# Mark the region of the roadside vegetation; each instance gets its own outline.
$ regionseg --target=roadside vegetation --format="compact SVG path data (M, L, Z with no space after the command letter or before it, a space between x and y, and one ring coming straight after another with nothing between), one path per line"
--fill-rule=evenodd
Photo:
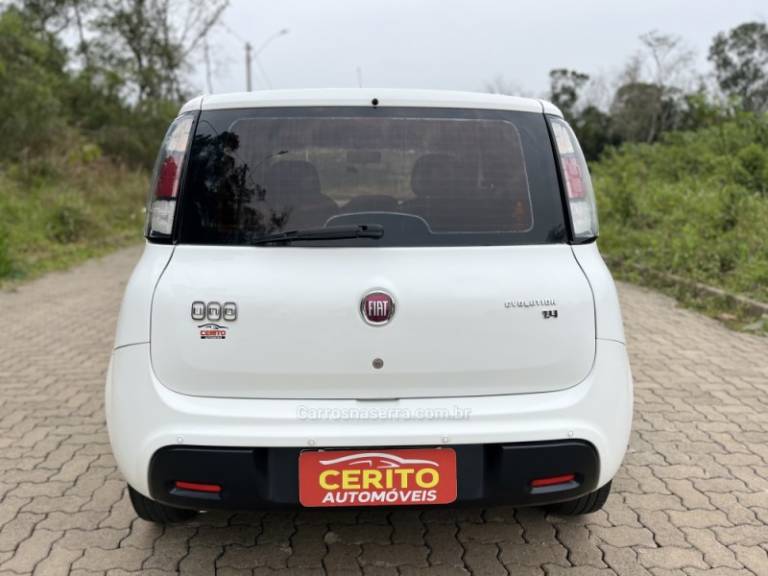
M606 78L593 78L580 71L561 69L550 72L550 99L559 106L577 133L590 163L599 202L601 231L600 248L616 276L658 288L677 297L683 303L713 315L733 327L768 332L768 319L759 308L744 305L729 295L744 296L768 305L768 27L762 22L749 22L714 36L708 54L711 69L702 73L693 67L693 54L680 38L653 32L641 36L638 52L632 56L610 90Z
M199 90L186 83L193 61L200 61L209 37L227 6L225 0L13 0L0 5L0 197L0 283L67 265L141 239L144 200L155 150L180 103ZM725 300L702 298L700 291L679 288L687 283L701 283L768 303L768 41L768 27L763 22L749 22L715 35L708 50L709 70L695 70L693 54L681 38L652 31L640 37L637 51L620 71L608 79L572 69L552 69L547 97L559 107L577 132L593 171L601 215L601 247L616 275L671 290L679 298L735 325L768 325ZM494 92L520 92L499 76L485 88Z
M71 159L67 157L53 157L35 165L17 165L14 170L0 174L0 278L11 280L33 276L46 271L65 267L87 258L103 254L118 247L140 241L143 219L143 206L147 185L147 171L140 168L130 168L102 157L87 160L76 156Z
M29 277L51 269L62 268L95 255L141 240L144 218L143 211L152 164L160 141L179 104L195 91L184 83L189 61L227 6L225 0L23 0L0 5L0 256L0 284Z
M736 305L731 301L692 289L695 282L768 303L768 116L742 113L734 118L694 132L670 132L654 144L626 144L605 154L592 168L600 208L601 226L600 247L611 267L623 277L668 291L685 303L715 316L732 326L765 332L768 326L761 313Z

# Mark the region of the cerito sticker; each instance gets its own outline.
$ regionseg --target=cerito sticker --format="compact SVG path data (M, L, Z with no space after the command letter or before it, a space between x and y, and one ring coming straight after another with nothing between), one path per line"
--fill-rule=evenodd
M456 458L454 450L449 448L417 449L350 451L303 451L299 457L299 497L302 506L313 507L408 505L446 504L455 501L457 494Z
M198 326L201 339L217 339L221 340L226 339L228 328L225 326L214 323L207 323Z

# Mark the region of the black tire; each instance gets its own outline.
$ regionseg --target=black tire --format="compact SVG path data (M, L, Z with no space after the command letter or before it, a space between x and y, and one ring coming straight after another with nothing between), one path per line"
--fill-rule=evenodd
M181 522L194 518L197 514L195 510L176 508L159 503L144 496L128 485L129 494L132 505L138 517L146 521L158 524L163 524Z
M611 482L609 482L599 489L574 500L550 505L546 506L547 511L554 514L564 516L572 516L588 514L595 512L601 509L607 500L611 490Z

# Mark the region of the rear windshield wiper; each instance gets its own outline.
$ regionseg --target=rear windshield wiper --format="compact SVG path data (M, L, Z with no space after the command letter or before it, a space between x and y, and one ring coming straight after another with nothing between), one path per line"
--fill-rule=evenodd
M339 226L323 228L316 228L300 229L265 235L254 239L250 244L257 245L275 243L287 243L295 241L318 241L361 238L372 238L376 239L381 238L384 234L384 230L383 226L376 224L369 224L365 225L357 225Z

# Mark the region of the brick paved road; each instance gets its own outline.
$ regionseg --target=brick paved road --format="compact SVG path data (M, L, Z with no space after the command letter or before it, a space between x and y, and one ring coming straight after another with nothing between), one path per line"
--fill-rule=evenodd
M441 574L586 575L614 574L668 576L768 574L768 339L732 333L710 320L678 308L667 298L628 285L621 288L637 390L635 428L631 448L605 511L578 520L547 517L539 510L508 508L382 512L377 510L285 513L211 514L183 527L157 528L134 518L111 454L103 422L102 387L122 287L139 251L133 248L67 273L51 275L0 298L0 574L252 574L289 568L291 573Z

